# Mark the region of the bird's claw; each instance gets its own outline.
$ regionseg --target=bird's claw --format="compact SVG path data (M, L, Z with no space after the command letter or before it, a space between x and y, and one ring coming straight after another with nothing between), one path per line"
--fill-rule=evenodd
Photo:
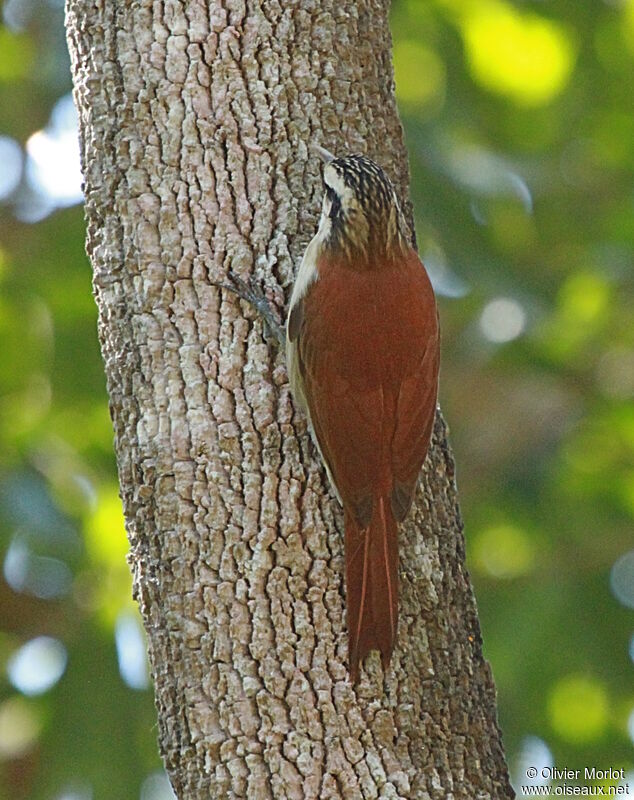
M229 271L226 277L228 282L216 282L215 285L231 292L252 305L263 319L266 327L283 348L285 344L285 332L276 319L270 304L262 289L250 275L247 281L233 271Z

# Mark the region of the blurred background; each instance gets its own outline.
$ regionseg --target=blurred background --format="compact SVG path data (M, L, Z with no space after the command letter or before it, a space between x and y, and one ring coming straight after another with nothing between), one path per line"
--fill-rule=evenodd
M420 249L440 297L443 344L441 402L453 436L470 567L478 600L486 652L498 684L500 721L516 787L525 782L526 767L624 769L634 794L634 318L634 0L395 0L392 15L397 93L407 133ZM0 8L0 797L16 800L168 800L172 796L157 755L155 715L138 612L133 604L109 419L84 237L77 141L61 0L8 0Z

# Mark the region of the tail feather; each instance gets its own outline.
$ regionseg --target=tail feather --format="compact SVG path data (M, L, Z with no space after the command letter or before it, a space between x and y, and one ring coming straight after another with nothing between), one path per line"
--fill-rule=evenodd
M398 615L398 540L397 527L389 501L382 497L375 500L369 525L363 529L347 510L345 517L346 579L347 591L347 618L349 637L349 658L351 678L354 684L358 680L359 664L372 649L380 650L384 669L388 666L396 639Z

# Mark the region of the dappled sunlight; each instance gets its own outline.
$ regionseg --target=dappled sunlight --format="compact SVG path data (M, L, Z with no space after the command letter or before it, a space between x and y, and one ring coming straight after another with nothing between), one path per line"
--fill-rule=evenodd
M46 556L36 555L29 546L28 539L23 533L17 532L5 554L3 565L3 574L8 585L16 592L25 592L40 599L49 600L66 595L70 590L73 578L72 573L68 565L60 559Z
M120 674L125 683L132 689L141 690L149 688L149 679L147 657L147 647L139 613L135 611L123 611L118 615L115 625L115 640Z
M562 360L578 355L587 358L584 347L590 338L594 336L609 320L609 303L612 291L609 279L605 275L580 269L566 279L558 293L556 311L548 322L542 325L539 334L544 349L552 359Z
M74 205L81 202L83 198L79 148L77 115L71 95L67 94L58 100L51 112L49 120L45 127L32 133L25 142L24 152L18 142L6 136L0 136L0 163L4 167L0 172L0 202L11 203L17 218L24 222L35 223L44 219L56 209ZM0 28L0 51L2 46L2 28ZM2 55L0 55L0 72L2 68Z
M100 581L94 588L91 602L104 624L113 630L121 608L132 608L131 577L126 558L129 546L125 529L121 501L118 494L118 485L103 486L99 492L96 507L86 520L85 531L85 541L88 556L93 565L99 569Z
M395 43L393 55L395 76L396 93L399 101L412 107L424 118L439 113L444 102L446 79L446 73L444 65L436 52L417 40L403 40Z
M597 274L586 272L580 272L567 280L562 289L559 296L559 303L562 315L566 323L584 325L592 325L601 320L602 315L606 312L609 298L609 285L605 278Z
M449 150L449 167L454 179L478 194L488 196L514 197L518 199L527 214L532 213L533 207L532 195L527 183L514 166L507 160L493 153L475 145L456 144Z
M547 784L549 780L543 776L554 767L554 760L553 755L546 742L538 737L529 735L522 740L516 761L512 771L513 783L516 789L522 785L533 785L538 786ZM531 769L535 771L535 775L530 774L526 772Z
M527 574L533 569L535 561L535 546L527 533L517 526L512 524L501 524L488 527L474 535L473 556L478 569L494 578L503 579L512 579Z
M144 780L141 790L140 800L177 800L168 778L164 771L155 771Z
M29 36L19 32L15 32L0 24L0 84L23 78L28 74L35 56L33 44Z
M67 660L67 651L63 644L58 640L48 636L39 636L23 645L10 658L7 664L7 672L9 679L13 686L26 696L35 696L48 691L59 681L65 671Z
M479 322L481 330L486 339L494 343L503 343L511 341L522 334L526 326L526 314L521 304L516 299L500 297L492 300L484 306Z
M21 178L23 161L22 150L19 144L12 138L5 136L0 136L0 165L2 165L2 169L0 169L0 203L12 194L19 184Z
M630 550L619 558L612 567L610 575L610 585L615 598L622 604L630 608L634 608L634 550Z
M44 129L34 132L26 142L26 161L25 166L26 184L25 191L16 198L16 216L27 222L38 222L56 208L77 204L83 199L79 149L77 116L71 95L66 95L59 100L53 109L48 125Z
M520 106L538 106L550 102L565 88L574 67L575 49L571 35L563 26L545 17L523 11L502 0L482 0L467 2L448 1L444 3L455 12L464 40L469 67L475 80L491 91L504 95Z
M15 592L24 593L43 600L51 600L65 596L71 589L73 577L70 565L77 555L80 545L77 533L56 507L42 482L30 474L14 475L12 480L0 482L0 494L7 524L7 542L3 556L3 575L6 582Z
M436 294L443 297L456 298L463 297L469 293L469 288L466 282L447 264L445 256L441 248L435 242L429 242L421 252L421 256Z
M0 760L19 758L36 746L43 724L41 711L34 703L20 696L14 695L0 702Z
M565 740L579 744L595 741L603 735L609 723L609 703L605 686L595 678L579 675L569 675L559 680L551 689L548 704L550 723L556 734Z
M28 179L32 188L36 191L48 197L58 206L75 204L82 200L82 178L80 166L77 113L70 94L60 99L53 108L48 125L45 129L33 133L26 143L27 161L26 166Z
M85 540L89 556L96 563L101 563L111 566L117 566L124 562L128 551L128 542L125 530L121 501L119 497L118 485L112 485L101 488L94 511L87 520Z

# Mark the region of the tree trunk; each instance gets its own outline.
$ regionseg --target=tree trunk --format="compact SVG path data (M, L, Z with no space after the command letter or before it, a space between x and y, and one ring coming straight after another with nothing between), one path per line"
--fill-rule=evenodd
M343 520L307 432L306 419L293 408L282 354L264 340L262 325L250 307L213 285L231 269L264 284L282 316L297 264L317 224L322 190L319 161L306 152L312 140L338 153L361 150L380 162L398 185L406 209L408 166L394 96L386 0L212 2L67 0L67 28L81 132L87 220L87 248L94 270L94 283L136 595L145 621L158 710L161 751L178 798L512 798L495 712L495 689L483 655L475 606L466 570L453 464L440 414L416 503L401 532L401 608L398 644L385 680L376 653L371 656L356 691L347 679L344 598Z

